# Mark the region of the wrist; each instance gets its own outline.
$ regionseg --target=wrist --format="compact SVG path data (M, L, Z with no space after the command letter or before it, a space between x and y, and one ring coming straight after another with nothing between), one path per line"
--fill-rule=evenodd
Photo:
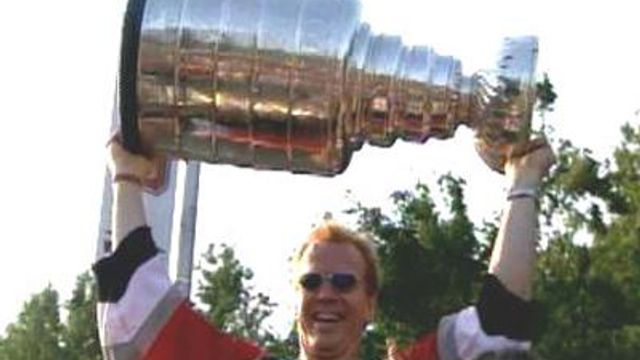
M126 173L121 173L115 175L111 181L115 184L131 184L139 186L142 186L142 180L137 176L132 174Z
M541 182L541 177L534 174L518 174L518 175L511 177L510 185L510 189L530 189L536 192L540 188Z

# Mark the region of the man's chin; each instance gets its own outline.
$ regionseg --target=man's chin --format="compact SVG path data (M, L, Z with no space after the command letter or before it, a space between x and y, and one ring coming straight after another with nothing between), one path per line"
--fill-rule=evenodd
M312 344L308 344L305 347L305 351L308 355L312 355L316 358L335 358L344 356L348 351L348 346L341 342L339 338L331 338L323 337L315 340Z
M342 332L344 325L339 322L314 322L313 327L314 331L317 336L327 335L331 335L333 334Z
M342 331L338 328L321 325L314 328L314 335L308 340L312 340L306 344L309 350L313 353L319 354L336 353L343 352L349 345L344 343L345 341L345 337Z

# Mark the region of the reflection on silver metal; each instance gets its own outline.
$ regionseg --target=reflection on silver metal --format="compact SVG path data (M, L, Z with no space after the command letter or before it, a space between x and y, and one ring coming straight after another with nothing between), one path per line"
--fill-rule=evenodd
M210 162L329 175L340 173L347 167L352 154L366 141L377 146L391 146L397 138L422 143L431 137L447 138L453 135L458 125L464 124L476 130L482 157L497 170L501 170L505 147L521 138L528 130L534 96L532 79L537 51L537 40L531 37L506 39L497 69L469 76L463 76L460 61L448 56L441 56L428 47L406 47L399 37L372 34L369 25L360 23L360 2L355 0L147 0L141 30L137 79L138 126L142 142L148 151L161 151L180 157Z

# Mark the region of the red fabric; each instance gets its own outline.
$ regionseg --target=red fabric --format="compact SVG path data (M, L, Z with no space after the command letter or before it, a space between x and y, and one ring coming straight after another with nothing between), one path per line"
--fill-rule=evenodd
M164 327L143 359L150 360L253 360L258 358L264 351L255 344L235 338L219 331L205 320L201 315L196 313L185 301L174 313L169 321Z
M254 360L265 354L263 349L251 342L233 337L218 330L192 309L188 303L184 302L176 310L169 321L164 327L143 359L144 360ZM390 353L389 360L438 360L437 347L437 336L435 331L424 336L407 348Z
M416 342L407 348L396 351L389 354L390 360L438 360L437 341L437 332L432 332L423 336Z

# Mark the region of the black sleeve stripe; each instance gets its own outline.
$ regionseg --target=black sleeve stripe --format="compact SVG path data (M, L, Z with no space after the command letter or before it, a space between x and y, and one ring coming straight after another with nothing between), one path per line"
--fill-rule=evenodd
M478 314L483 331L488 335L501 335L514 340L532 340L533 336L533 331L534 303L526 301L509 292L499 279L493 275L488 275L485 279L477 306Z
M158 253L158 249L153 241L150 228L146 227L140 227L128 234L111 256L102 259L93 265L93 269L96 276L98 289L98 300L101 302L118 302L125 292L132 276L139 267L148 260L152 258Z

